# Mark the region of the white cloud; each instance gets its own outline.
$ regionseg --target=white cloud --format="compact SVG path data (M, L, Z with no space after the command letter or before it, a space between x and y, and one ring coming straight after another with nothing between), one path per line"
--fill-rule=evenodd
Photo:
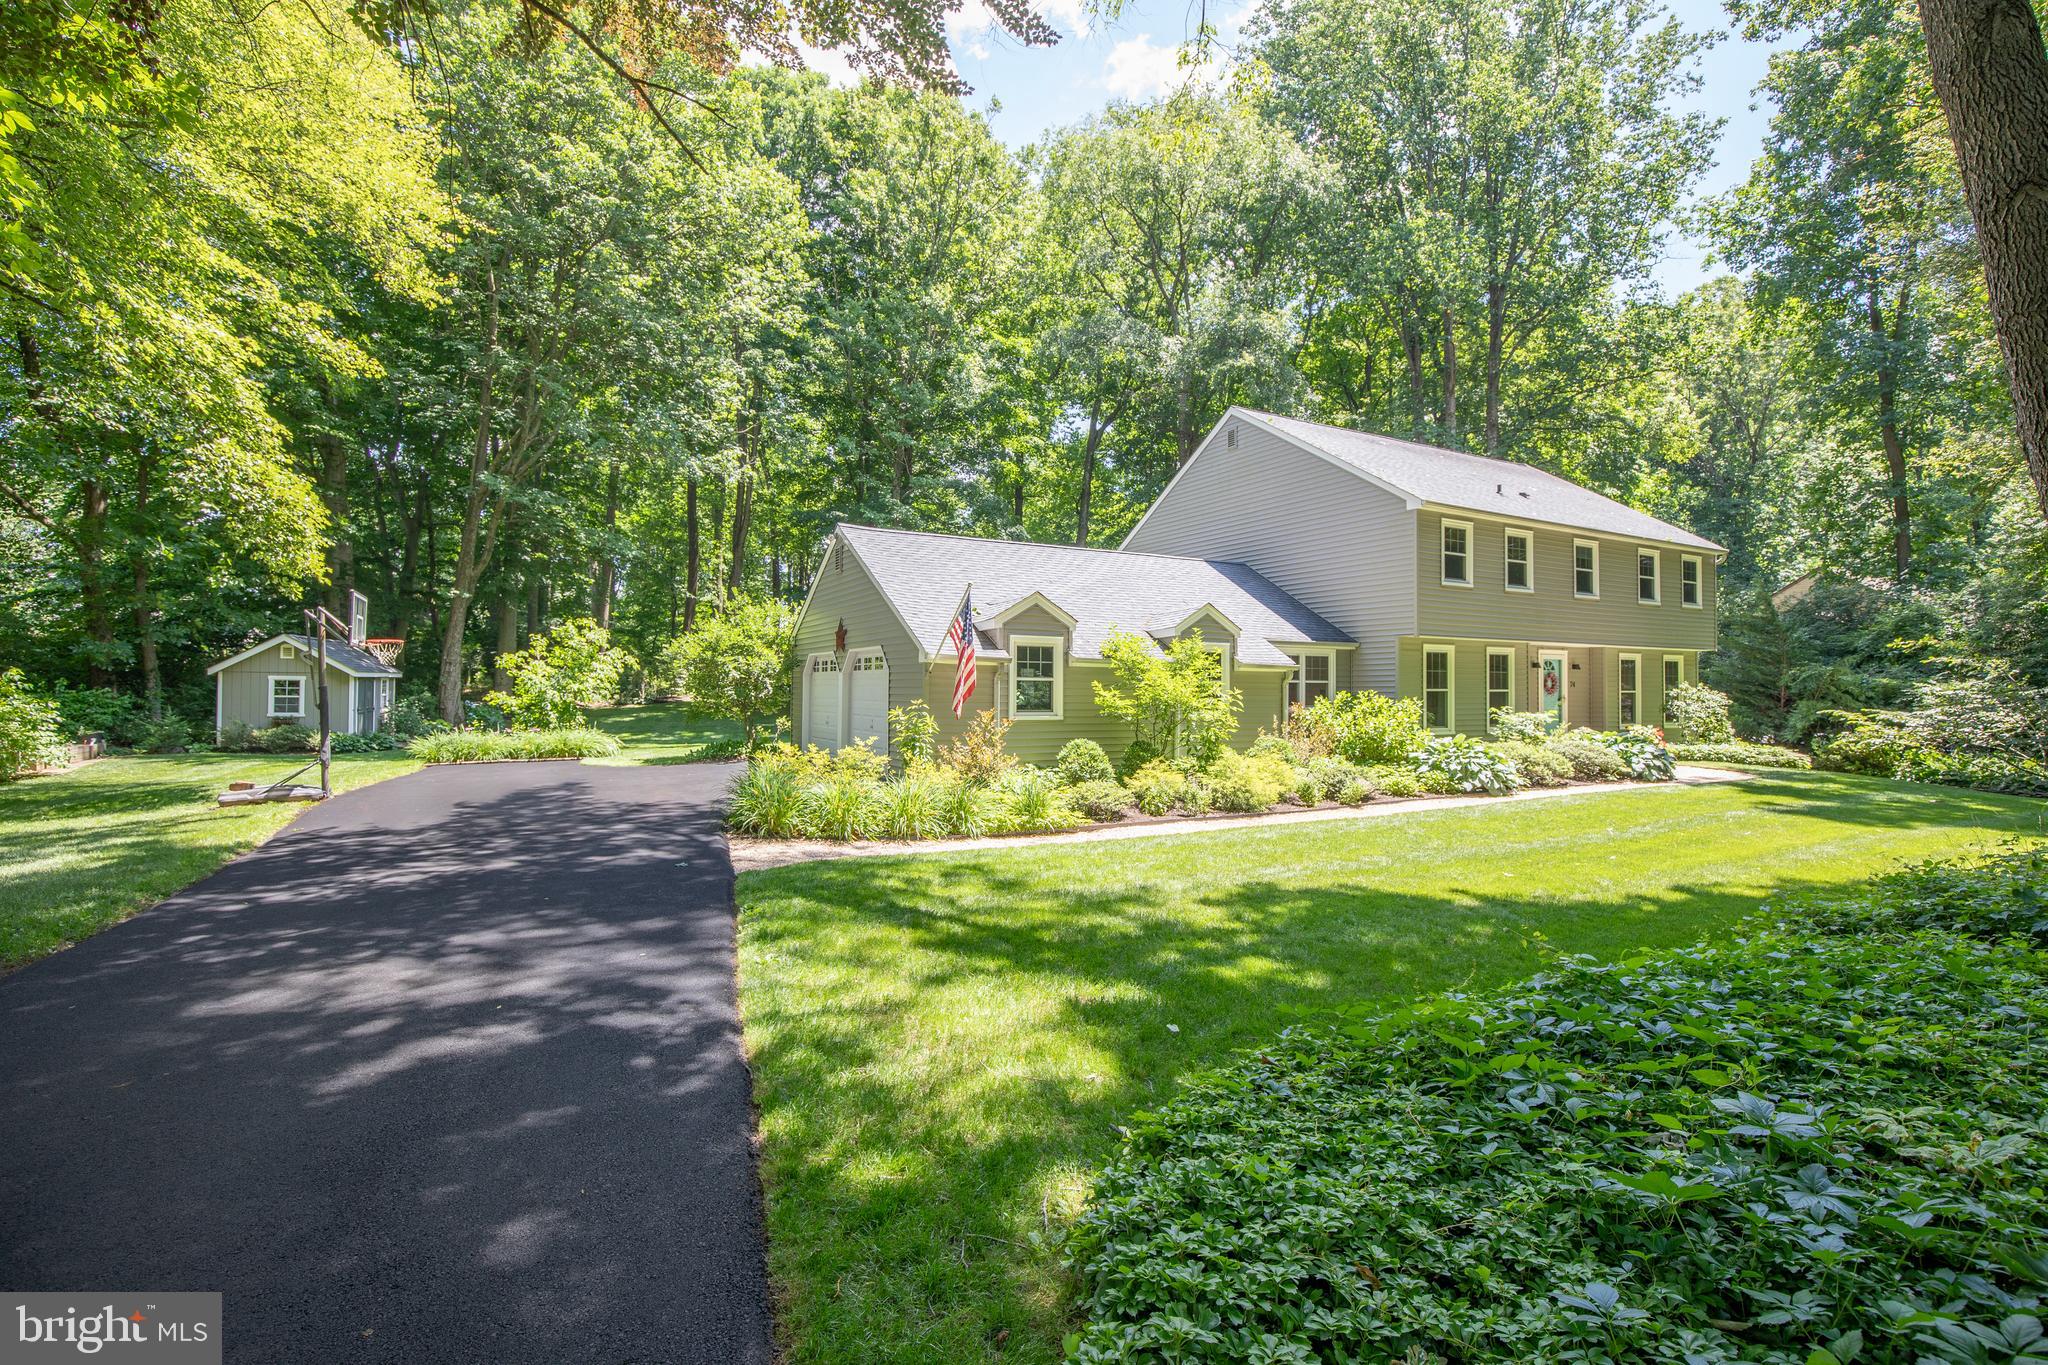
M988 40L1002 33L997 17L984 0L966 0L946 17L946 34L957 50L978 60L988 60L993 53ZM1067 41L1085 39L1091 32L1086 0L1043 0L1037 7Z
M801 39L792 28L789 35L804 69L824 75L834 87L849 88L858 84L860 78L845 55L837 50L812 46ZM746 67L765 67L772 64L771 58L752 49L741 53L740 65Z
M1219 80L1222 73L1221 58L1212 57L1187 68L1181 66L1181 46L1156 44L1148 33L1119 43L1110 51L1104 63L1102 85L1113 95L1134 100L1146 99L1177 88L1191 81L1206 83Z

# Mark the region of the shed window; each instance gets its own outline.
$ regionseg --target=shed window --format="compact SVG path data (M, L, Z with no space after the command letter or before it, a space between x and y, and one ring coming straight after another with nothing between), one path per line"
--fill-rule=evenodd
M304 679L299 676L272 675L269 679L269 715L273 717L300 717L304 715Z
M1444 521L1440 527L1442 568L1441 581L1448 585L1471 586L1470 562L1471 526L1467 523Z
M1659 580L1659 556L1655 550L1639 549L1637 553L1638 569L1638 601L1645 604L1656 604L1660 601Z
M1423 708L1427 725L1434 730L1447 731L1451 728L1454 668L1452 648L1430 646L1423 650Z
M1289 679L1288 692L1290 705L1306 707L1316 698L1334 696L1334 654L1330 652L1305 652L1291 656L1295 667Z
M1702 580L1701 576L1702 562L1698 556L1683 556L1681 562L1681 603L1684 607L1697 608L1702 606Z
M1057 685L1060 662L1058 640L1012 637L1011 646L1013 661L1012 715L1020 718L1055 717L1059 714Z
M1574 543L1574 575L1575 595L1580 598L1593 599L1598 597L1598 542L1580 540Z
M1533 591L1533 555L1531 534L1525 530L1510 528L1505 532L1505 587L1512 591Z
M1619 696L1620 724L1633 725L1639 721L1640 657L1635 655L1621 655L1620 660L1620 679Z

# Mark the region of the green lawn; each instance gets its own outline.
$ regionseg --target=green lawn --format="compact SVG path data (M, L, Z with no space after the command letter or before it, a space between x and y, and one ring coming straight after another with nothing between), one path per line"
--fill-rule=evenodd
M1054 1361L1073 1314L1051 1242L1080 1203L1122 1117L1165 1100L1179 1078L1336 1001L1387 1001L1522 978L1554 951L1600 954L1693 941L1723 931L1773 893L1845 883L1902 860L1950 853L2043 828L2041 803L1824 773L1768 772L1740 785L1644 789L1342 823L980 853L816 863L748 874L740 880L742 1003L761 1116L772 1266L791 1361Z
M284 779L309 756L197 754L108 757L61 774L0 785L0 970L21 965L82 939L186 886L268 837L307 807L286 803L219 808L214 798L234 780L264 782ZM337 791L413 771L420 765L403 753L335 756L331 772Z
M594 709L586 712L590 724L620 740L626 751L614 758L585 760L605 764L666 764L683 763L721 755L728 747L735 756L742 732L736 723L695 713L683 704L658 703L647 705Z

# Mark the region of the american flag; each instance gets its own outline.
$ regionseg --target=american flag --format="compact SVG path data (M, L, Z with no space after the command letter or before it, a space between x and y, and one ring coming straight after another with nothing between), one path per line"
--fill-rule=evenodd
M949 627L947 638L956 651L958 666L953 694L953 713L957 718L961 715L966 701L975 691L976 653L974 638L975 632L971 607L971 594L965 594L962 599L959 610Z

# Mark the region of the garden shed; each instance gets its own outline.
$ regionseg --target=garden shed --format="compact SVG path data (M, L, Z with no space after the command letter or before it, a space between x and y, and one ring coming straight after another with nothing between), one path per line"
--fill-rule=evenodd
M226 727L238 723L256 730L287 723L318 727L318 642L307 635L285 633L268 638L208 667L216 686L216 741ZM358 594L351 604L351 639L327 641L327 665L331 730L335 733L372 734L382 727L402 673L393 661L396 642L366 638L367 605Z

